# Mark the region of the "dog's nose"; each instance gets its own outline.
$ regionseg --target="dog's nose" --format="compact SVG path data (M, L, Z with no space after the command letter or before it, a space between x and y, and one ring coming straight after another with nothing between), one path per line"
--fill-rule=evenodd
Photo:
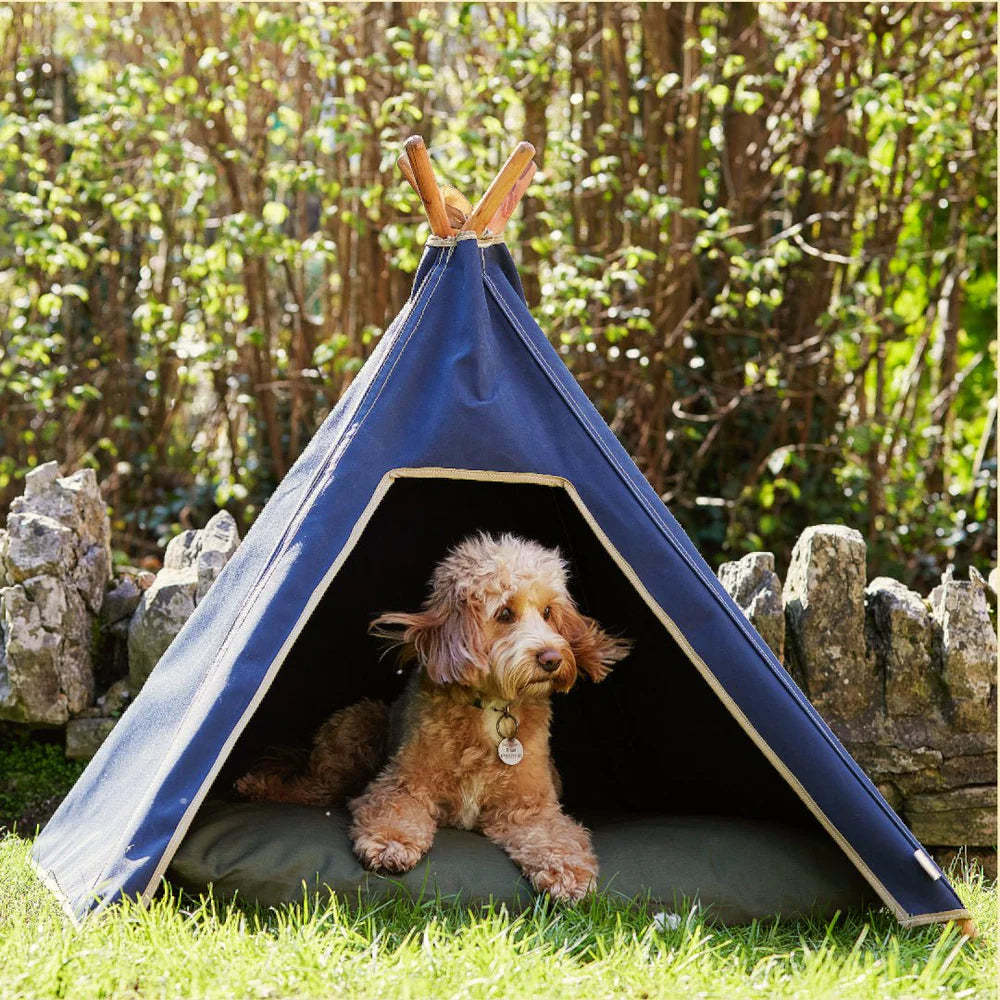
M537 654L537 661L540 667L549 672L555 671L561 665L562 659L562 655L555 649L548 648L541 651Z

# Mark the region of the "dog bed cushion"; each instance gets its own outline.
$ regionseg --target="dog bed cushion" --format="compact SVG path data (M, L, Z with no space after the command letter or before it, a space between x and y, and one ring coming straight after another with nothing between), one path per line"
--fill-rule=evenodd
M200 891L211 885L217 898L237 897L267 906L302 900L304 890L334 891L346 896L382 899L402 894L415 898L449 898L474 906L491 900L519 910L535 899L531 888L509 856L479 833L441 828L427 857L406 875L389 877L366 872L355 859L348 836L349 816L344 810L270 804L217 802L204 805L173 860L168 877L186 889ZM819 916L860 908L876 901L874 895L846 857L826 835L766 822L713 815L619 819L590 825L601 871L600 888L613 898L647 899L654 908L675 911L696 900L711 918L722 923L744 923L756 918Z

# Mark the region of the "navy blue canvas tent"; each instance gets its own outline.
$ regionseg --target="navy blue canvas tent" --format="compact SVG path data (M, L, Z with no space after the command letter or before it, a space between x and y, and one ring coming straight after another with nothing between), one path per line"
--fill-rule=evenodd
M568 801L623 810L777 816L827 832L904 926L969 917L953 888L815 711L729 596L596 411L530 315L507 247L463 234L452 240L432 239L421 262L410 299L352 385L275 493L233 558L35 844L35 867L75 919L126 897L151 897L211 788L229 786L265 744L307 735L331 710L367 695L391 698L402 682L392 665L376 658L365 626L379 609L418 607L430 569L447 547L473 530L511 530L560 547L572 565L574 590L586 612L635 641L634 653L602 686L580 686L557 707L552 743Z

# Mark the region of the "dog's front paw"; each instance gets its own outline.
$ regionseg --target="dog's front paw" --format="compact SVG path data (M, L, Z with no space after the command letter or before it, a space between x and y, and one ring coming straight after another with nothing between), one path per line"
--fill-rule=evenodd
M530 875L530 880L535 890L547 892L552 899L559 901L574 902L579 900L596 888L597 869L589 864L573 864L564 862L554 864L544 869L535 872Z
M364 836L355 841L354 852L363 866L371 870L392 873L402 873L411 870L419 861L425 852L415 845L401 841L371 836Z

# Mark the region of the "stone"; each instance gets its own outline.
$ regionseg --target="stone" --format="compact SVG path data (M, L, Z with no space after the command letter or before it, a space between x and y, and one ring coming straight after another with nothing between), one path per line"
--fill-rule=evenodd
M92 758L113 729L117 720L113 718L101 717L75 719L67 723L65 753L67 758L77 760L88 760Z
M163 569L182 570L196 565L201 548L202 533L197 530L185 530L170 540L166 548L163 563Z
M12 514L8 517L8 536L5 559L6 574L11 581L16 583L40 574L59 575L73 564L74 533L71 528L48 516L31 512Z
M995 597L1000 597L1000 568L994 567L989 573L987 582Z
M93 663L94 629L111 568L110 523L94 472L88 468L61 478L57 463L47 463L26 474L24 493L12 501L0 545L0 659L0 719L39 724L61 724L90 705L95 687Z
M953 725L960 730L996 732L996 678L997 640L983 589L971 582L951 579L944 582L932 592L932 617L938 629L942 679L948 694L948 714Z
M941 766L943 758L939 750L928 747L907 748L880 744L856 745L852 747L852 755L855 759L870 776L884 777L918 772L930 769L936 769Z
M884 675L886 712L891 717L913 716L924 718L942 701L942 680L935 666L934 652L935 640L934 624L928 606L917 593L895 580L879 576L865 590L868 644L874 654L876 667Z
M30 498L43 495L55 484L59 477L59 464L53 461L37 467L26 474L24 496Z
M57 725L66 722L70 713L68 694L60 686L59 656L61 645L60 637L44 628L38 608L29 600L22 587L16 585L0 589L0 630L3 636L3 644L0 648L0 716L11 721ZM86 703L73 705L74 710L84 708Z
M74 563L93 545L98 544L106 550L108 568L110 565L110 523L106 508L93 469L82 469L66 477L59 478L57 463L47 463L27 475L25 493L11 502L10 508L11 514L29 513L46 517L70 528L80 541L74 556Z
M111 718L119 717L131 701L132 695L129 678L121 678L109 687L97 700L97 706L103 716Z
M830 720L849 720L856 726L875 715L881 705L881 684L872 658L867 655L865 636L865 610L866 546L858 531L838 525L821 525L807 528L795 543L783 593L786 622L785 662L816 708Z
M980 589L984 595L987 603L988 609L995 618L997 611L998 597L992 586L987 578L983 576L975 566L970 565L968 573L969 577L969 582Z
M883 719L877 737L880 742L909 747L930 746L940 751L945 758L996 753L996 733L987 731L966 733L955 730L945 718L936 717L925 719L908 718L896 719Z
M718 569L718 576L722 584L770 648L780 660L784 655L785 621L781 583L774 570L774 555L768 552L749 553L737 561L725 563Z
M131 621L131 617L122 619L107 626L106 631L111 635L122 638L126 642Z
M948 758L943 762L940 771L943 787L956 787L979 784L997 784L997 756L995 752L982 754L957 756Z
M89 642L89 624L82 601L72 588L64 588L50 578L42 577L0 591L0 630L4 636L3 659L0 663L0 713L12 721L60 724L91 702L95 690ZM53 620L58 621L58 628L49 627Z
M129 677L133 692L137 692L237 548L239 539L236 523L228 512L220 511L211 518L203 530L183 532L170 541L166 549L163 567L151 581L136 579L141 595L129 625L128 642Z
M207 523L201 533L200 548L196 562L198 578L196 603L200 603L239 545L240 540L235 519L226 511L219 511Z
M74 647L83 647L85 651L90 649L94 636L95 618L88 614L88 610L81 596L72 586L64 586L64 592L66 603L66 609L61 628L61 633L65 643Z
M129 679L134 691L138 691L194 610L198 581L196 567L189 565L185 569L165 568L158 573L154 582L143 594L130 623L128 637Z
M928 601L932 606L938 602L944 586L949 583L954 579L954 564L949 563L941 577L941 582L937 587L933 588L929 596Z
M143 592L136 580L132 575L125 575L106 591L101 610L101 619L102 625L111 625L117 622L130 617L137 608ZM156 577L150 574L153 579Z
M62 581L57 577L44 575L31 578L23 582L22 587L26 595L38 611L42 627L52 630L58 630L65 620L68 605L66 589Z
M12 501L11 508L16 511L33 510L50 516L59 521L66 521L74 519L95 521L95 533L100 533L100 526L107 511L93 469L81 469L65 477L59 477L57 463L49 462L26 475L24 493Z
M972 786L949 791L909 796L904 807L904 818L919 841L930 845L967 845L991 847L997 843L997 824L996 820L997 790L995 786Z
M109 553L102 544L94 544L81 555L71 576L77 590L85 601L91 613L96 615L100 612L110 574L111 565Z
M881 783L891 783L897 796L905 796L916 793L940 790L944 787L940 772L943 757L939 750L924 746L913 749L883 744L869 744L850 747L852 755L877 785L881 788ZM902 804L893 799L893 807L898 810Z
M938 749L927 746L908 748L877 743L851 746L851 754L875 783L891 782L898 791L907 796L931 792L945 791L971 785L996 784L996 753L975 754L947 757Z
M901 809L905 800L901 791L893 782L876 782L876 788L894 811L898 813Z

